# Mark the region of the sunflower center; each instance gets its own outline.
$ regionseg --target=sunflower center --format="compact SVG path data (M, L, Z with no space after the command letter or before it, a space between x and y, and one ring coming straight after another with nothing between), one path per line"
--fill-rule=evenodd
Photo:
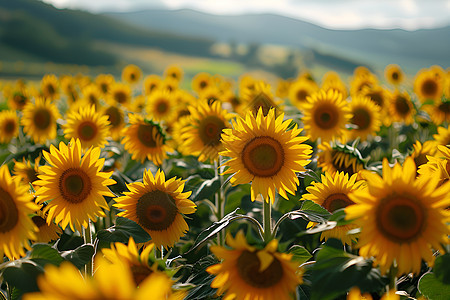
M108 117L108 119L112 128L118 127L122 122L123 120L122 116L120 113L119 109L113 106L112 106L108 108L105 113Z
M132 73L130 75L130 79L131 81L135 81L136 77L137 77L136 74Z
M204 145L210 145L214 146L220 144L220 140L222 131L226 127L223 120L215 116L209 116L200 121L198 132L201 139Z
M206 88L208 85L209 84L205 81L200 81L199 85L202 90Z
M56 88L52 85L54 84L48 84L46 87L46 89L49 95L54 95L56 91Z
M300 90L298 91L297 91L296 95L296 99L300 102L305 102L306 100L306 96L307 98L308 94L305 90Z
M0 187L0 233L5 233L11 231L15 227L19 220L19 213L16 205L13 199L9 193Z
M399 114L402 116L406 116L410 111L410 107L408 104L408 100L404 97L400 95L396 97L395 102L395 108L398 114Z
M348 196L342 193L335 193L337 194L332 194L327 197L323 203L322 206L330 212L332 213L337 210L343 208L347 207L347 206L355 203L349 199Z
M427 156L426 158L427 154L425 153L420 153L419 155L414 158L414 162L415 162L417 168L421 165L426 164L428 161Z
M137 287L138 286L139 286L141 282L145 280L148 276L152 274L153 272L152 270L144 266L133 265L132 267L131 265L131 270L134 281Z
M139 124L139 126L137 132L137 136L140 142L145 146L151 148L155 148L157 145L156 141L154 135L153 137L154 126L150 124Z
M237 269L240 276L245 282L251 286L262 289L270 287L276 285L282 279L284 274L282 265L276 257L274 257L272 263L264 270L260 272L260 260L255 252L244 250L237 260Z
M94 123L90 121L83 121L78 127L78 134L80 138L81 139L85 141L89 141L93 139L97 135L98 129L95 123Z
M364 108L356 108L353 112L353 116L351 120L351 123L356 125L358 126L358 130L363 130L368 129L371 123L371 114Z
M92 184L91 180L88 175L82 170L78 168L69 168L63 172L60 178L59 183L59 189L62 196L65 200L71 203L76 204L81 203L88 197L90 193L92 188Z
M94 94L90 94L89 97L88 97L91 104L97 104L98 100L98 99Z
M314 113L314 122L319 128L327 130L328 129L334 128L338 122L339 118L336 108L328 105L321 105Z
M438 110L446 114L450 114L450 102L446 102L444 103L443 103L438 106Z
M268 112L269 112L270 108L275 107L275 105L269 96L268 96L264 93L259 93L254 99L251 104L253 108L255 115L256 115L261 107L262 111L262 112L264 116L267 116Z
M163 114L167 112L169 108L169 106L166 100L163 99L159 101L158 102L156 105L156 109L159 114Z
M416 239L424 229L426 214L421 205L415 201L407 198L401 198L384 199L379 206L376 213L377 226L384 236L396 243L401 242L408 242Z
M393 72L392 74L392 78L395 82L396 81L399 79L399 74L397 72Z
M14 133L14 132L16 128L16 122L13 121L15 120L8 120L4 126L4 130L6 134L10 134Z
M383 107L384 101L383 97L377 92L370 92L372 93L368 93L367 95L374 103L380 107Z
M48 128L50 126L51 122L51 113L46 109L38 109L35 113L33 117L33 121L35 126L39 129L44 130Z
M34 168L27 168L25 172L26 172L26 175L29 183L30 181L31 183L39 179L37 176L37 174Z
M332 153L332 164L335 169L340 172L344 172L349 174L349 176L350 176L356 173L356 163L352 162L355 160L356 162L356 158L352 157L348 154L337 150L333 150ZM345 166L345 161L350 161L351 163L347 166Z
M102 83L101 82L100 87L103 93L107 93L109 88L109 84L107 83Z
M263 136L259 137L255 137L246 144L242 151L242 161L246 169L255 176L264 177L270 177L275 175L280 171L284 164L285 155L284 150L280 142L269 136Z
M45 219L44 219L40 216L33 216L32 219L33 223L39 228L40 228L45 225L46 225L46 223Z
M20 111L25 105L27 101L27 98L24 96L20 94L15 94L13 98L14 102L18 107Z
M436 82L433 80L429 79L424 82L423 83L421 87L422 94L423 94L426 96L434 96L436 93L438 88Z
M136 213L140 225L146 229L156 231L162 231L168 229L173 223L177 215L178 211L175 201L171 195L159 190L155 190L147 193L140 197L136 205Z
M125 103L127 100L127 94L126 96L125 92L121 91L116 91L114 97L117 102L121 104Z

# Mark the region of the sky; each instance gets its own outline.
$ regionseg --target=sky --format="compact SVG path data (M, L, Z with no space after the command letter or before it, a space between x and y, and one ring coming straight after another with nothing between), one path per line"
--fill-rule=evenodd
M174 9L189 8L209 13L221 15L235 15L249 13L274 13L310 22L330 29L347 29L376 28L381 29L402 28L408 30L414 30L424 28L435 28L450 25L450 0L42 0L45 2L50 3L59 8L83 9L94 13L107 12L123 12L140 10L148 8L161 8Z

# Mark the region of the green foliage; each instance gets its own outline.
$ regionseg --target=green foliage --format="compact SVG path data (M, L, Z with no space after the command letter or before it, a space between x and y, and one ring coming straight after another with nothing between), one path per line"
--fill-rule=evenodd
M423 275L420 279L418 287L420 292L426 297L430 300L446 300L450 294L450 284L443 283L442 281L438 279L435 273L430 272ZM448 264L447 267L448 270Z
M98 231L97 235L97 239L101 242L111 243L115 242L128 243L130 237L132 237L136 243L144 243L150 240L150 237L146 231L140 226L135 222L129 219L122 217L117 217L115 225L109 228Z

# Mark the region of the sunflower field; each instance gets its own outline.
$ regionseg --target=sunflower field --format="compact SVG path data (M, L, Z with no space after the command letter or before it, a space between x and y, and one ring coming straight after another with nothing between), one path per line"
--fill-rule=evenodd
M357 67L349 79L331 70L319 79L304 71L293 79L281 79L274 83L245 73L237 79L201 72L188 81L182 68L177 65L168 66L162 74L144 74L138 65L129 64L122 70L121 78L108 74L45 75L40 81L0 81L0 299L246 299L450 299L450 182L450 71L433 65L409 76L397 65L387 65L382 75L363 67Z

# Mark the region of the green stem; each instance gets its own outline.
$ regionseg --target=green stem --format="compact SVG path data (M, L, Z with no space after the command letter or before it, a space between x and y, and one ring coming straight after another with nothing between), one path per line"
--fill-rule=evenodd
M263 221L264 237L264 241L267 243L273 239L272 232L272 224L271 209L272 209L270 201L266 201L266 199L263 199Z
M219 157L219 161L215 161L214 164L215 172L215 176L219 178L220 187L218 191L216 192L215 199L216 215L218 220L221 220L224 216L224 197L222 189L223 180L223 176L219 174L221 173L219 172L220 164L220 155ZM226 234L224 230L218 232L218 237L217 235L219 245L223 246L225 241L225 234Z
M396 266L393 265L395 264L392 264L389 271L389 287L388 285L389 290L396 290L397 272L398 271Z
M91 220L89 220L88 224L88 228L83 228L83 236L85 244L92 244L92 239L91 224ZM90 261L90 262L87 263L85 267L85 272L86 276L92 276L93 274L93 256Z

